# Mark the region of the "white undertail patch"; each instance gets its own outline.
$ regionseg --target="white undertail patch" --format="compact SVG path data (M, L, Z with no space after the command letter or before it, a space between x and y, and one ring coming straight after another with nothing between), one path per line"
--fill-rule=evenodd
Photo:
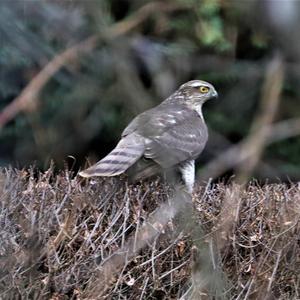
M194 184L195 180L195 162L194 160L191 160L187 161L180 166L180 171L182 174L182 178L186 186L189 193L192 193L193 191Z

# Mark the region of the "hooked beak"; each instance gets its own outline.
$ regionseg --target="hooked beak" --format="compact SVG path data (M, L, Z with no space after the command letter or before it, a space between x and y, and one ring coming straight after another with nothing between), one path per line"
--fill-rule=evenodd
M212 94L212 98L218 98L218 94L216 90L214 90Z

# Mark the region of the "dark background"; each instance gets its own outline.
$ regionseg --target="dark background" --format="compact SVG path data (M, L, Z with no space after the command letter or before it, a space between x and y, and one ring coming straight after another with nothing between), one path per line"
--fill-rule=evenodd
M137 114L159 103L181 84L192 79L201 79L211 82L219 93L219 99L207 103L204 108L204 115L210 129L210 137L208 145L198 163L200 169L207 163L247 136L259 107L266 68L274 57L280 56L284 65L284 78L280 103L274 122L298 118L300 114L300 41L299 37L300 21L300 1L264 1L178 0L162 1L124 0L74 1L1 1L0 7L0 119L4 111L45 66L61 53L92 36L99 36L95 45L67 62L36 91L37 97L33 97L9 120L0 125L0 166L12 165L21 168L34 164L41 169L47 169L52 158L59 169L66 165L76 169L84 165L87 157L92 162L104 156L113 148L126 124ZM300 141L297 135L273 143L264 149L263 155L255 170L254 176L261 179L282 180L300 180ZM137 22L129 31L125 26ZM232 174L230 166L225 173Z

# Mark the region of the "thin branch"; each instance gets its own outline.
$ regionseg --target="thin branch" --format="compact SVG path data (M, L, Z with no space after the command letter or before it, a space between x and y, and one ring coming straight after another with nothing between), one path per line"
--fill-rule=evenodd
M267 291L270 292L271 290L272 284L274 281L275 277L279 264L282 254L282 249L280 249L278 253L277 257L273 270L272 275L269 281L268 288L267 286Z

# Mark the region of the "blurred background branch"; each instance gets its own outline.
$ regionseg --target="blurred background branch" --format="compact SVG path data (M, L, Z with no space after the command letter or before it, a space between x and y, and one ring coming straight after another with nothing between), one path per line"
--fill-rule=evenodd
M236 169L237 181L242 182L248 180L261 158L264 149L267 145L279 140L299 135L300 133L299 120L293 120L283 121L278 124L272 125L272 123L279 106L280 95L283 83L283 64L281 59L276 55L267 68L266 76L262 91L261 102L258 114L254 119L248 136L246 137L237 145L232 146L213 161L209 162L198 176L203 180L211 178L215 178L223 174L231 169Z
M38 96L41 90L50 79L54 76L56 72L66 64L72 62L77 56L79 52L88 51L95 47L95 44L97 39L94 35L79 44L72 47L68 49L62 53L54 57L29 83L24 89L18 97L14 99L11 103L0 112L0 130L19 113L23 111L27 111L29 112L37 106Z
M204 181L208 180L210 178L216 178L227 172L229 170L234 169L240 165L250 157L255 154L250 151L243 152L244 146L244 140L236 145L230 147L214 159L207 163L197 174L198 178ZM293 118L295 119L290 119L276 123L268 127L268 134L265 141L266 145L267 146L280 141L294 137L300 136L300 118ZM244 155L241 155L242 152Z
M240 155L248 157L237 169L238 181L244 182L249 179L261 157L266 144L266 141L269 134L269 128L274 118L279 106L281 92L283 84L283 64L280 57L276 56L267 67L265 81L262 90L261 102L258 114L254 119L251 127L249 136L245 140L243 144L243 148ZM249 151L252 155L247 154Z
M35 103L41 90L45 85L62 67L76 59L79 54L84 52L91 51L96 46L96 42L101 37L100 36L92 36L83 41L78 44L71 47L56 56L33 78L16 99L15 99L6 107L0 113L0 130L21 111L29 111L34 108L37 104ZM179 8L182 9L182 6L165 4L161 2L153 2L145 5L134 14L129 17L128 20L121 21L106 29L102 34L104 38L113 40L133 29L158 10L163 11L173 11Z

